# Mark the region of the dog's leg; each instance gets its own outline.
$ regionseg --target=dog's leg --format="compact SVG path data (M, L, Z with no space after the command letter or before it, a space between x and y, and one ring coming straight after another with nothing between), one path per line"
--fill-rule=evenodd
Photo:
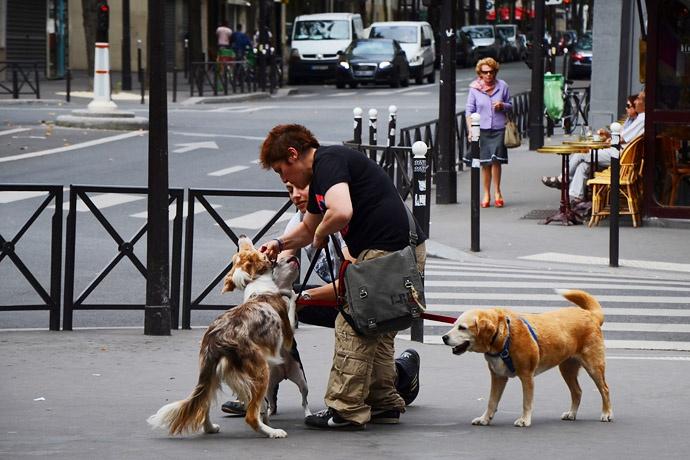
M308 402L307 398L308 394L308 387L305 374L302 366L300 362L293 362L289 370L287 377L291 381L297 385L302 396L302 406L306 417L312 414L308 406Z
M577 378L580 366L580 362L575 359L568 359L560 364L559 367L561 373L571 393L571 406L569 411L563 413L561 417L562 420L575 420L579 406L581 401L582 391Z
M269 426L262 421L260 411L265 398L268 385L268 376L269 370L267 364L264 370L257 376L253 379L252 392L251 398L248 404L245 420L255 431L263 434L270 438L283 438L287 437L287 433L283 430L279 429L275 429Z
M269 408L269 415L275 415L277 412L277 399L279 384L282 379L283 374L282 371L282 365L275 367L271 369L271 377L269 383L267 396Z
M473 425L480 425L484 426L489 425L497 410L498 405L508 380L508 378L499 376L492 372L491 372L491 386L490 395L487 408L483 415L471 421Z
M602 349L595 354L585 355L582 356L582 364L596 385L602 397L602 411L600 419L603 422L609 422L613 421L613 415L608 386L605 380L605 363L603 359L604 354L603 345L602 343Z
M218 433L220 429L220 426L211 422L210 419L209 409L207 409L205 413L203 425L204 432L208 434L211 434Z
M531 418L533 407L534 381L533 373L524 373L522 374L517 374L522 384L523 394L523 408L522 415L514 422L514 426L521 427L529 427L531 424Z

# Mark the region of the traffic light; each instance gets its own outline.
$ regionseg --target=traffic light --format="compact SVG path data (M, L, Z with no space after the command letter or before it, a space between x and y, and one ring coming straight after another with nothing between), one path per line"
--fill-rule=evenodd
M97 11L97 22L96 41L106 43L108 42L109 16L109 6L107 0L98 0L96 5Z

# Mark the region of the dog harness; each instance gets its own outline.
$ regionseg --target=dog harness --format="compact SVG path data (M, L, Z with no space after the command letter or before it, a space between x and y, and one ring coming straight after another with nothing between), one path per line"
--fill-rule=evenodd
M510 318L506 316L507 334L502 350L498 353L487 353L485 354L491 357L500 357L512 375L515 374L515 367L511 358L509 349L511 344L510 327ZM533 339L539 348L538 339L536 333L527 320L522 317L518 318L526 325ZM492 344L497 336L498 332L497 330L491 342Z

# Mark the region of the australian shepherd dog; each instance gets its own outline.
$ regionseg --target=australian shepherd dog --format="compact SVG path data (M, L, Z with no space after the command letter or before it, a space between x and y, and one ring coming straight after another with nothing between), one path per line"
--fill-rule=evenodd
M212 322L202 337L200 351L200 368L198 382L191 395L187 399L165 405L147 420L152 427L167 429L171 435L198 431L202 426L206 433L217 433L220 427L210 421L209 410L222 383L226 384L247 407L245 420L255 431L271 438L282 438L287 436L285 431L268 426L270 409L267 395L273 370L279 371L290 357L293 344L293 330L295 323L295 297L292 286L299 273L299 261L294 257L283 258L273 265L264 254L255 249L250 239L241 235L238 242L239 251L233 256L232 268L225 278L222 292L232 291L237 288L244 290L244 300L242 304L225 312ZM307 388L303 372L299 372L302 381L298 385L302 394L302 403L306 414L310 413L307 404Z

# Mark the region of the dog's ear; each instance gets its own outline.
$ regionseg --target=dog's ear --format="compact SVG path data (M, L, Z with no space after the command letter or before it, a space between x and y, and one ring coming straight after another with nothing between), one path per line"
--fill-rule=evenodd
M236 287L236 286L233 280L233 275L235 270L235 266L233 266L233 268L226 274L221 292L221 294L233 291Z
M477 342L487 346L489 345L493 336L496 332L497 328L496 322L491 318L484 316L477 318L475 318L477 331Z

